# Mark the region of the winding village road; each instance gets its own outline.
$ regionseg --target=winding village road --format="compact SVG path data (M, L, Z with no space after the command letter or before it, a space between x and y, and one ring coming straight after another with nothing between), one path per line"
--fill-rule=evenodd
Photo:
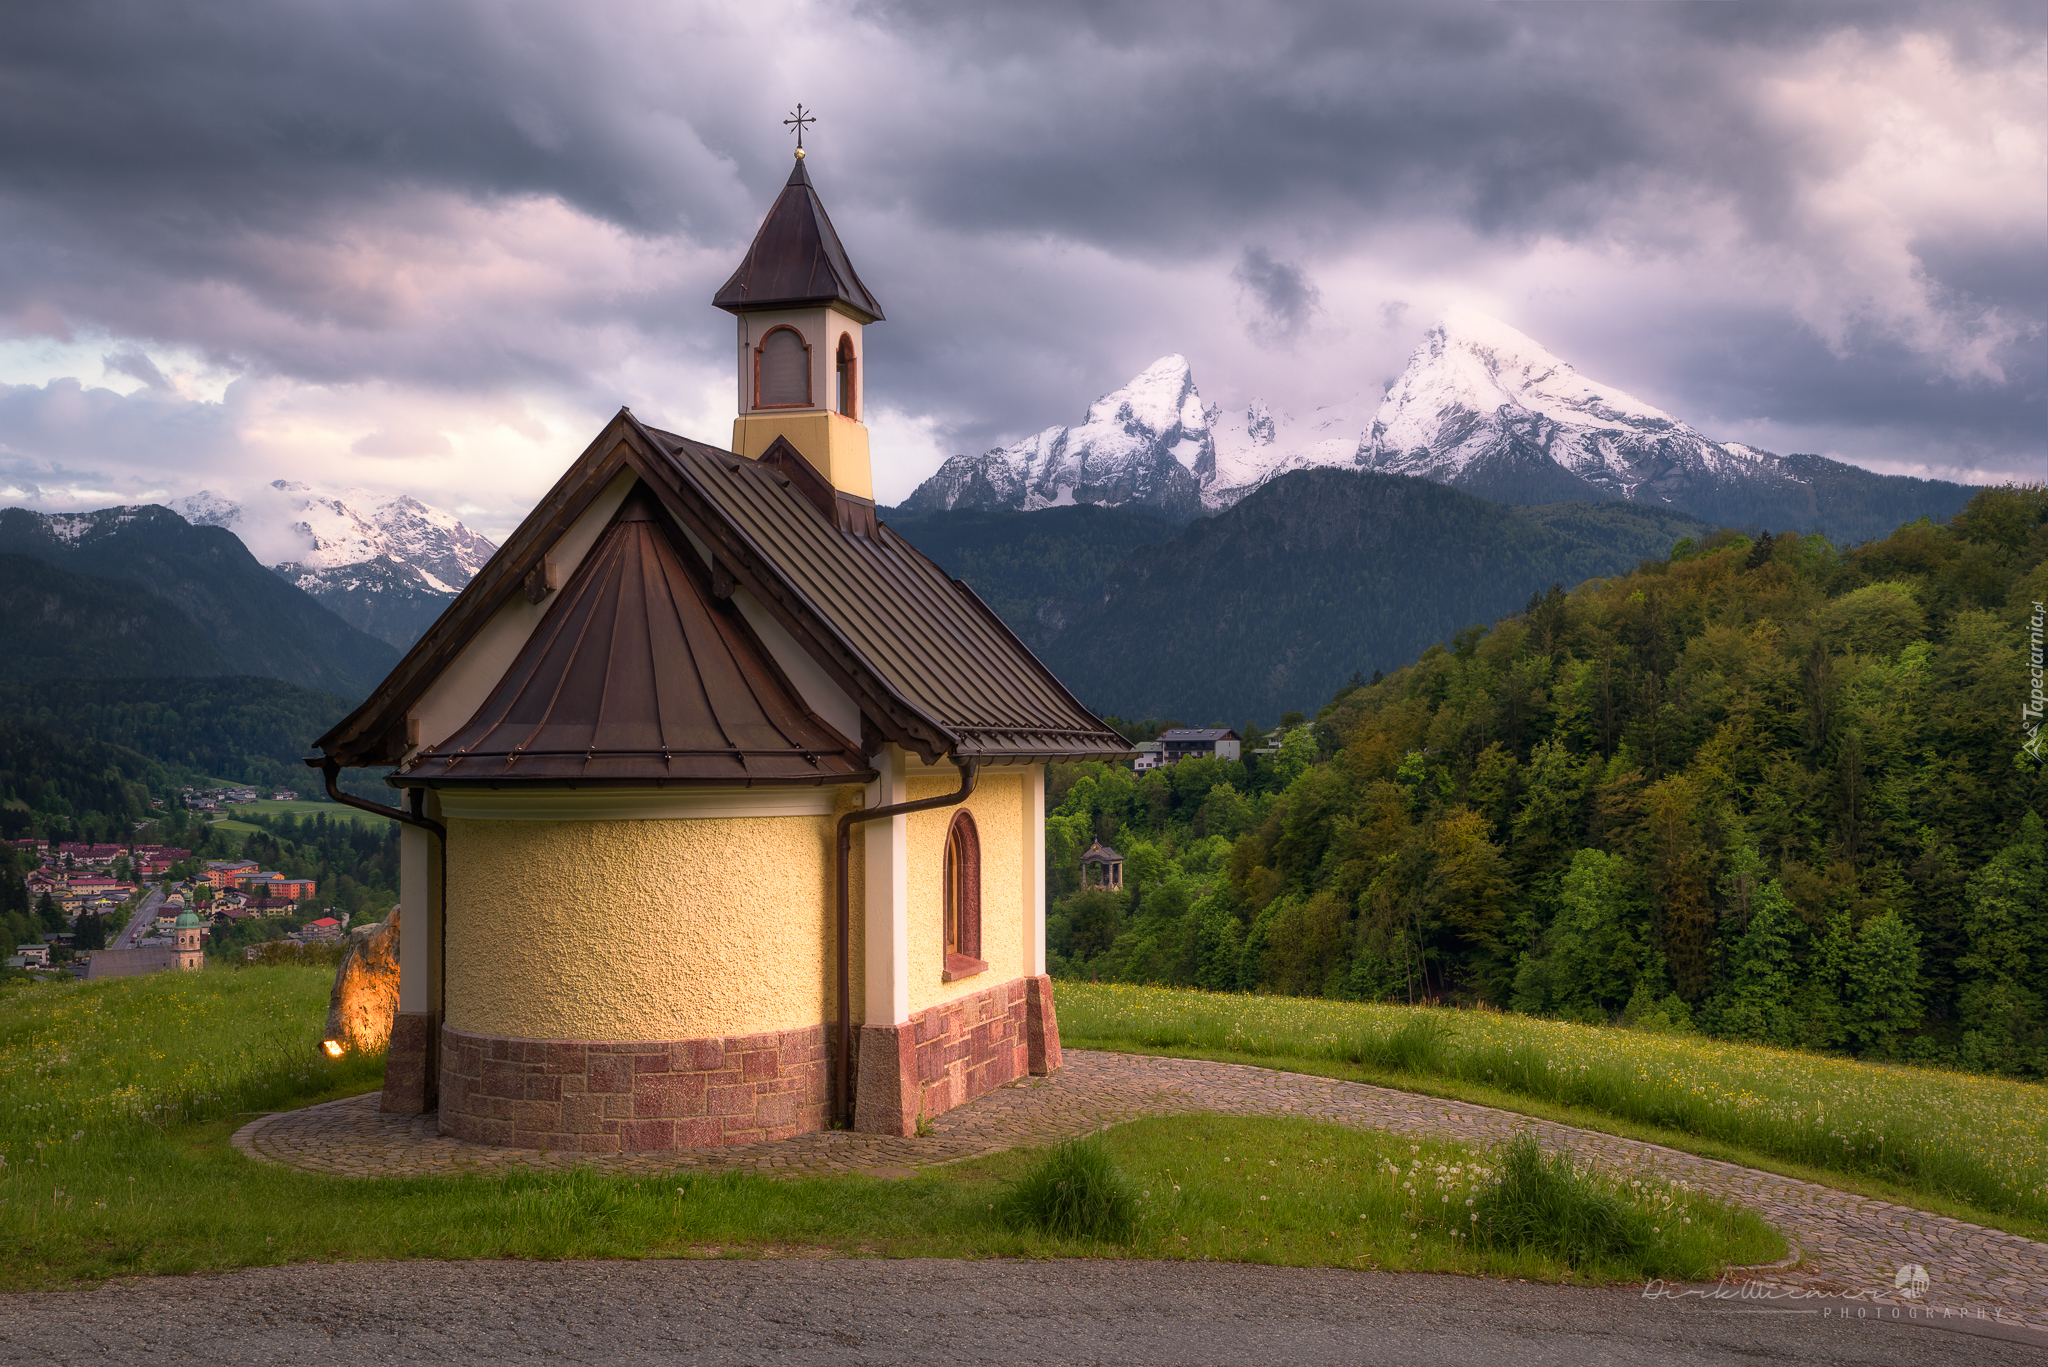
M1545 1147L1569 1149L1607 1167L1673 1176L1764 1213L1796 1246L1797 1266L1751 1270L1743 1298L1646 1297L1641 1290L1565 1288L1442 1276L1108 1260L1045 1263L819 1260L358 1264L257 1269L205 1278L156 1278L94 1291L0 1297L0 1362L568 1362L1325 1363L1752 1363L1989 1364L2048 1361L2048 1245L1787 1178L1512 1113L1361 1084L1224 1063L1069 1050L1058 1076L1011 1085L937 1119L929 1136L901 1138L828 1133L743 1148L671 1154L580 1155L491 1148L440 1137L431 1117L381 1116L373 1095L260 1118L236 1133L235 1144L255 1160L354 1175L591 1165L625 1173L741 1167L765 1172L898 1174L1020 1144L1041 1144L1140 1114L1197 1111L1290 1116L1489 1144L1531 1125ZM1932 1285L1918 1302L1897 1297L1893 1274L1907 1262L1924 1266Z

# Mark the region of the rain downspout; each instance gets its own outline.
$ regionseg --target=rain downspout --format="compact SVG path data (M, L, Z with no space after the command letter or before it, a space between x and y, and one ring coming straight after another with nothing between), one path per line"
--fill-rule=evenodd
M978 768L974 760L959 761L961 786L955 793L850 812L839 819L837 831L837 974L838 1028L835 1052L836 1087L833 1116L842 1128L851 1126L853 1109L850 1085L850 864L851 832L854 825L915 812L958 805L974 792Z

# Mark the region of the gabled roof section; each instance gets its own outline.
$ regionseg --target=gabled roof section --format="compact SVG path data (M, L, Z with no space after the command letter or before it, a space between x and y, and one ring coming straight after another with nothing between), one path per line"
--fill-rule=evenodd
M456 734L422 752L406 770L406 782L470 782L768 784L863 782L873 776L855 742L836 733L804 706L736 610L714 598L702 560L674 544L661 506L643 484L634 489L476 715Z
M798 160L786 186L770 209L741 265L714 296L714 306L737 314L757 310L838 303L860 315L864 323L883 320L882 308L858 277L807 174L804 161Z
M679 482L719 509L735 536L730 553L771 566L781 586L768 588L812 618L868 675L929 741L898 740L932 758L943 753L990 762L1127 756L1128 744L1084 708L965 584L951 578L884 523L870 536L839 529L803 500L776 471L729 453L651 428L648 435L668 448Z
M407 759L406 716L500 609L537 573L551 548L611 481L630 468L697 545L679 551L692 575L708 555L715 598L743 587L860 709L867 731L859 738L864 755L890 740L933 762L946 755L988 763L1126 757L1129 745L1084 708L965 584L951 579L888 526L850 527L823 514L778 468L644 426L622 409L373 695L315 744L325 756L346 766L389 766Z

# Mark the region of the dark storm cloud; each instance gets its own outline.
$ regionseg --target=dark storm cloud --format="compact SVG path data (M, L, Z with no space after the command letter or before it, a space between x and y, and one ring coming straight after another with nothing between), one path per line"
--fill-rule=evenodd
M1248 247L1231 273L1231 279L1241 287L1254 308L1250 327L1255 338L1267 343L1287 343L1298 337L1319 308L1320 292L1299 265L1275 260L1264 247Z
M167 390L173 387L154 362L143 352L131 349L109 354L103 357L103 366L109 373L126 375L142 382L153 389Z
M649 4L135 3L14 6L0 22L0 317L22 332L78 327L174 343L249 372L331 385L376 381L459 390L537 386L610 403L592 339L619 328L682 371L722 366L725 321L705 306L785 172L781 108L801 95L823 109L814 173L851 251L891 314L869 341L876 391L967 450L1061 420L1159 354L1210 350L1202 298L1241 287L1269 337L1291 335L1339 286L1330 264L1367 250L1448 273L1441 254L1469 242L1475 272L1546 242L1587 244L1705 274L1695 224L1725 219L1731 237L1823 263L1842 254L1812 218L1807 189L1839 153L1823 142L1790 140L1756 100L1757 71L1794 55L1820 66L1828 45L1934 34L1968 70L1996 73L2039 57L2042 19L2037 5L1130 3L868 3L855 9ZM1876 324L1850 319L1832 350L1789 312L1759 316L1737 301L1722 339L1655 343L1674 369L1650 378L1663 403L1741 414L1745 386L1819 427L1959 430L1982 448L2038 445L2044 253L2031 236L1933 224L1914 268L1960 313L1998 311L2012 327L1987 353L2006 378L1960 377ZM1616 331L1618 355L1696 328L1690 319L1645 319ZM554 203L618 235L607 245L544 209ZM1159 283L1177 270L1188 300Z
M1617 239L1625 250L1686 252L1684 222L1702 210L1724 209L1752 240L1826 258L1836 245L1801 220L1804 190L1830 153L1793 143L1757 109L1751 83L1760 64L1843 37L1880 45L1911 30L1952 42L1958 61L1992 68L2038 56L2042 12L2029 6L1631 5L1441 6L1054 5L971 11L940 3L886 7L935 59L969 63L982 78L973 116L901 141L897 158L870 175L917 204L922 218L970 233L1059 235L1143 259L1213 257L1232 236L1288 234L1307 248L1328 250L1350 233L1410 225L1420 235L1452 222L1507 249L1548 236L1567 241ZM1769 372L1800 408L1827 393L1852 427L1878 409L1929 432L1988 418L1984 442L2040 445L2040 425L1981 410L1983 387L1956 383L1921 358L1905 391L1892 358L1862 374L1804 334L1798 347L1811 372ZM1938 295L2002 310L2023 325L1991 358L2018 376L2040 372L2043 250L2032 233L1926 242L1917 267ZM1075 341L1063 318L1009 333L1070 356ZM1662 193L1671 218L1615 222L1617 208ZM2023 409L2039 389L2020 384L1992 409ZM1002 423L967 420L963 437L993 436ZM1018 72L1058 73L1051 84L1018 78ZM927 402L944 411L946 390L935 386ZM1797 320L1780 317L1780 333L1801 332Z

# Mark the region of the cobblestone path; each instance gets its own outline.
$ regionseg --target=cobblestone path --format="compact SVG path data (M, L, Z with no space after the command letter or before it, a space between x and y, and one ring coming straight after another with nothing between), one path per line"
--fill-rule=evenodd
M1968 1223L1634 1140L1537 1120L1501 1110L1356 1083L1228 1063L1070 1050L1059 1075L1012 1084L934 1120L929 1136L901 1138L826 1132L774 1143L673 1153L597 1155L502 1149L441 1137L433 1118L380 1115L375 1094L263 1117L237 1131L233 1143L252 1158L315 1171L364 1176L563 1169L583 1164L619 1174L740 1169L802 1176L856 1173L891 1176L1022 1145L1042 1145L1140 1115L1195 1111L1298 1117L1491 1146L1530 1126L1546 1149L1571 1151L1611 1171L1676 1179L1761 1213L1793 1243L1799 1266L1754 1270L1749 1281L1810 1292L1891 1297L1898 1268L1918 1263L1931 1281L1923 1300L2048 1329L2048 1245Z

